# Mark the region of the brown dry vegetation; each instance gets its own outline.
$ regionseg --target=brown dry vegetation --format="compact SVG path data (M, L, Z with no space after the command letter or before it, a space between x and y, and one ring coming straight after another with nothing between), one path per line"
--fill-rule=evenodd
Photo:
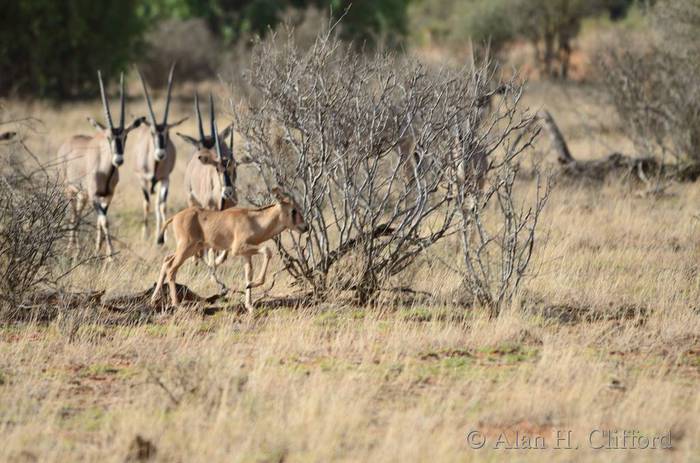
M490 461L495 460L542 461L692 461L700 452L700 286L697 212L700 196L696 185L677 185L663 199L637 198L632 187L610 183L597 187L558 185L546 209L533 264L537 276L524 282L520 303L492 321L483 310L458 308L460 280L434 258L452 259L459 244L445 240L396 281L433 294L432 298L364 308L338 303L261 308L253 318L233 310L209 312L193 309L155 313L144 323L111 323L95 308L61 312L54 321L0 327L0 461L117 461L152 457L159 461ZM164 251L141 237L141 195L128 158L110 213L120 254L113 265L86 265L71 275L67 285L77 289L105 289L109 295L146 289L154 282ZM615 150L631 152L631 143L620 135L611 109L580 88L531 83L526 103L534 109L546 103L561 125L577 158L594 158ZM12 116L33 114L43 122L24 134L28 147L48 160L65 137L76 131L91 132L84 116L101 114L98 102L57 107L8 101L6 108ZM587 439L591 429L638 430L649 435L672 433L673 450L590 450ZM551 448L556 430L572 430L578 450L488 450L502 431L542 435ZM179 160L171 185L170 212L185 205L182 181L189 149L176 138ZM201 295L217 291L204 268L188 263L178 277ZM228 260L220 275L236 289L242 289L241 262ZM483 430L489 439L486 449L470 450L465 437L473 429ZM281 275L271 294L283 297L294 291ZM254 174L245 168L238 174L242 198ZM174 104L172 114L190 114L191 102L185 97ZM517 188L520 195L533 195L531 182L522 181ZM143 111L140 99L130 103L131 112ZM546 156L547 143L542 141L538 156ZM182 131L194 134L193 120Z

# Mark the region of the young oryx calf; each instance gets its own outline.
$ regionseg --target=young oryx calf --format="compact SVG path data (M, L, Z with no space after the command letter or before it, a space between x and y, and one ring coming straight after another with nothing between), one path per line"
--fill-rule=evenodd
M155 303L158 299L164 281L167 276L172 303L177 306L179 303L176 291L176 275L179 268L184 262L201 250L207 248L230 251L232 255L242 256L245 260L245 272L246 286L245 305L250 313L253 309L251 294L252 288L263 285L272 251L268 246L262 244L288 229L304 233L309 229L294 198L274 188L273 193L277 202L271 205L257 209L239 208L231 208L221 211L214 211L191 207L180 212L166 221L161 234L172 221L177 245L175 253L165 258L151 301ZM263 254L264 260L259 275L252 281L252 256L256 254Z
M115 127L113 121L101 74L98 70L98 76L103 106L108 127L104 126L89 116L88 121L99 131L93 136L75 135L68 140L58 149L58 161L62 168L66 191L72 205L72 216L71 221L72 229L69 241L69 248L74 245L77 224L87 200L90 200L97 214L97 233L96 246L98 255L105 240L109 259L113 252L107 217L107 212L119 181L118 168L124 163L124 151L128 134L143 122L145 118L138 118L125 128L125 107L124 74L121 74L120 87L121 91L120 102L121 112L119 122L119 126Z
M147 231L150 202L150 196L156 192L156 184L160 183L160 191L155 209L156 227L156 237L159 232L166 215L167 199L169 187L169 178L175 166L176 158L176 149L169 136L169 130L183 123L188 118L184 118L168 125L168 119L175 64L170 69L164 113L162 123L157 123L150 96L143 75L138 71L148 109L148 117L145 124L133 132L129 151L134 153L135 169L140 181L143 194L143 231L145 236Z

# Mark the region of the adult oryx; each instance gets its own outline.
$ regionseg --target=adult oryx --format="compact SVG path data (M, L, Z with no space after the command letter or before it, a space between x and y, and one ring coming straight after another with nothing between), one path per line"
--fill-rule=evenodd
M148 110L148 116L144 125L135 130L132 136L132 141L129 146L129 153L133 156L143 195L143 223L144 237L147 230L150 205L150 196L156 192L156 186L160 183L160 191L157 197L155 210L156 226L156 237L165 219L169 186L169 178L175 166L176 158L176 149L169 136L169 130L183 123L187 118L181 119L169 125L168 121L174 70L174 63L169 74L165 106L162 122L158 124L153 108L152 102L142 73L138 70Z
M145 118L137 118L129 126L125 126L125 97L123 72L120 81L120 115L118 127L114 125L101 74L98 70L98 76L102 103L107 123L106 127L91 117L87 119L98 132L93 136L75 135L62 144L58 151L58 160L61 168L67 194L71 202L72 210L71 224L73 229L70 238L70 246L75 245L76 228L83 209L87 201L91 202L97 214L97 222L96 253L100 253L103 241L106 241L108 259L114 253L109 232L107 212L119 181L118 168L124 163L124 151L128 134L142 123Z
M205 135L198 95L195 92L195 110L199 135L197 139L180 133L176 134L194 147L195 151L188 164L185 176L185 185L189 205L211 210L223 210L237 205L238 201L235 184L237 175L237 164L233 156L233 123L220 133L217 127L213 97L209 95L211 134ZM215 272L215 268L226 259L227 254L225 250L215 259L212 251L209 255L207 265ZM230 147L223 141L230 135ZM158 239L160 245L163 241L163 234ZM216 280L215 273L211 276Z
M238 205L237 194L235 185L237 173L237 164L233 156L233 127L232 123L218 135L213 96L209 96L211 135L205 135L198 96L195 92L195 111L199 135L197 139L180 133L176 134L194 147L195 151L188 164L185 177L185 185L189 205L212 210L221 210ZM223 141L230 135L230 147Z

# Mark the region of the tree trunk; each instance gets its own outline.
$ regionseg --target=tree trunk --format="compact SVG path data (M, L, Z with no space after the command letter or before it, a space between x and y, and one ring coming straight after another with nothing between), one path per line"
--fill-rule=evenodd
M553 62L555 57L554 42L555 38L555 34L550 31L546 31L544 37L544 65L545 73L547 77L553 77Z
M564 80L568 80L570 64L571 50L570 40L566 36L566 38L561 39L559 55L560 57L560 78Z

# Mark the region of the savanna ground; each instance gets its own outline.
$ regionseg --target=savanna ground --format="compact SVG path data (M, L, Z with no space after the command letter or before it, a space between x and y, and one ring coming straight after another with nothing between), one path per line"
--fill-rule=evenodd
M459 246L446 241L403 275L399 282L434 295L417 301L358 308L343 302L268 308L263 301L254 317L232 309L210 313L193 308L159 312L144 323L110 324L92 307L64 313L51 322L0 327L0 461L118 461L153 458L159 461L231 461L254 462L311 461L542 461L692 461L700 456L700 294L697 185L675 185L670 195L658 199L637 197L632 187L611 182L602 186L557 185L545 211L530 278L525 282L519 303L492 321L483 310L456 306L461 281L432 254L450 260ZM143 290L154 282L166 249L159 249L141 236L141 195L128 158L110 215L120 253L113 264L81 266L65 284L76 289L105 289L110 295ZM534 109L546 105L558 119L576 157L591 158L617 150L632 152L611 110L584 87L530 83L526 103ZM102 114L98 102L51 106L42 103L8 102L5 108L15 115L32 115L43 121L25 134L28 147L47 160L66 136L76 131L90 131L83 117ZM591 450L588 438L593 430L636 430L647 436L672 434L671 450ZM183 172L191 150L176 137L179 159L171 189L170 213L184 207ZM200 294L213 294L217 289L204 269L187 263L178 278ZM502 432L513 445L516 436L543 437L548 450L493 450ZM241 264L230 259L220 274L233 288L242 289ZM574 450L554 449L557 430L572 431ZM471 449L466 437L473 429L482 432L487 444L480 450ZM281 274L271 294L283 297L294 292ZM242 198L254 174L243 168L238 174ZM191 100L177 100L172 114L191 114ZM131 111L143 110L136 88L132 87ZM537 155L553 160L543 137ZM518 193L531 194L532 184L522 180ZM181 131L195 133L191 119Z

